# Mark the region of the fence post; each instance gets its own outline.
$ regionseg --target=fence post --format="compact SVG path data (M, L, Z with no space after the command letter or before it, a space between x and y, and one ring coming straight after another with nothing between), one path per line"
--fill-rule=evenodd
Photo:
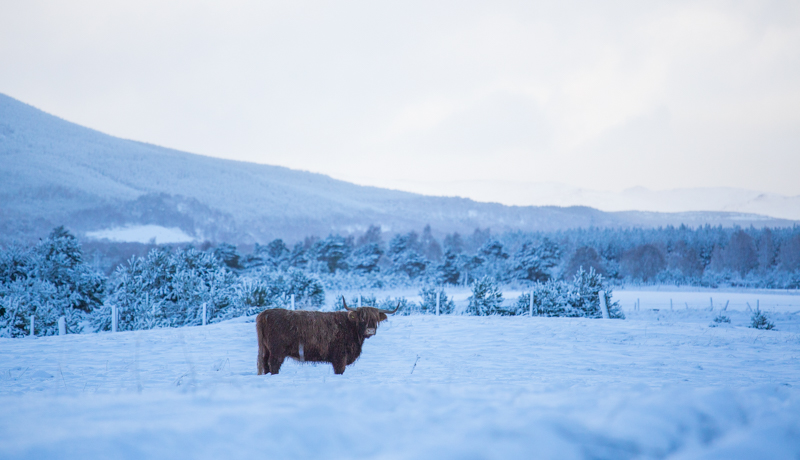
M605 319L609 319L610 317L607 307L607 305L604 291L600 291L599 293L600 309L601 307L602 317Z
M436 302L436 315L439 316L440 312L440 304L441 292L439 291L437 291Z
M534 291L531 291L530 294L530 316L533 317L534 301Z
M670 309L672 312L673 308L673 302L671 298L670 300Z
M33 337L35 336L34 327L35 317L36 316L32 315L30 317L30 336Z
M202 324L204 327L207 323L207 308L206 303L203 303L202 308Z
M118 314L116 305L112 305L112 333L116 333L118 329Z
M362 306L362 296L359 292L358 299L358 308L361 308Z
M58 325L59 335L66 335L66 325L65 316L62 316L58 318Z
M295 294L291 294L291 310L295 310Z

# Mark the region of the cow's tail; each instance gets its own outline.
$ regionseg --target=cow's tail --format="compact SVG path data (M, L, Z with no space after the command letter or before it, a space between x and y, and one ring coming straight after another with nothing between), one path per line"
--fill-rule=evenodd
M269 352L267 346L267 310L265 310L257 315L256 324L258 343L258 350L257 367L258 375L266 374L269 370L268 359L269 361Z

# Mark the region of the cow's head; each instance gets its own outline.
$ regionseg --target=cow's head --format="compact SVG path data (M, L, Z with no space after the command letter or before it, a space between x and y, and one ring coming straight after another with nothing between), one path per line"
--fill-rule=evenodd
M344 296L342 298L344 307L348 312L348 319L356 323L360 334L367 338L375 335L379 323L387 319L387 314L393 314L400 308L400 302L394 310L384 310L371 307L361 307L354 309L347 306Z

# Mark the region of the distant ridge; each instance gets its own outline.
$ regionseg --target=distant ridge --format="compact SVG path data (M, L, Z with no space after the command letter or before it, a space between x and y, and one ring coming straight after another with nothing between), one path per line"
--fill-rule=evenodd
M634 187L618 192L593 190L551 182L529 182L482 180L464 180L460 181L436 182L398 181L397 188L430 195L454 194L485 202L498 202L520 206L568 206L583 205L611 212L632 210L669 213L684 212L716 211L764 215L777 218L792 220L800 220L800 196L789 196L731 187L702 187L665 190L650 190L644 187Z
M293 241L308 235L347 234L362 232L373 223L392 233L418 230L429 223L436 233L453 232L471 233L475 228L491 228L495 233L509 230L540 231L584 227L648 227L685 224L690 225L791 226L799 222L741 213L719 212L662 213L646 212L604 212L584 206L561 207L507 206L460 198L427 196L373 187L359 186L322 175L280 167L219 159L117 138L65 121L0 93L0 241L38 239L54 226L63 224L83 237L86 233L135 226L158 226L177 229L194 239L240 243L265 242L278 237Z

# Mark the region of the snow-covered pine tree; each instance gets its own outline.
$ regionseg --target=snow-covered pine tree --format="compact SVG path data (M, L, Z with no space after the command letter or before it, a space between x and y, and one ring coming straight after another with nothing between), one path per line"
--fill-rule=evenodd
M420 290L419 294L422 299L419 307L422 313L431 314L436 314L437 294L439 295L439 310L440 314L450 314L453 312L455 305L453 299L447 297L443 289L430 286L426 286Z
M611 301L610 293L606 289L603 276L599 274L590 268L588 272L581 269L576 274L573 280L573 290L577 295L572 297L572 307L581 314L578 316L601 318L601 316L599 292L605 292L607 305L610 318L619 318L624 319L624 315L619 307L619 303Z
M321 272L335 273L338 269L346 271L348 269L347 260L353 249L353 243L352 238L346 238L339 235L329 235L326 239L317 241L312 247L312 251L315 255L316 260L321 263L324 268Z
M547 238L545 238L537 244L530 241L523 243L522 247L515 253L511 263L513 268L514 276L518 279L523 280L543 282L549 280L552 276L551 270L559 261L561 254L559 246Z
M437 266L436 270L438 279L439 282L453 285L457 285L461 275L458 254L449 249L447 249L445 253L441 264Z
M221 262L231 269L239 269L243 268L240 262L242 258L235 245L227 243L220 243L213 251L214 255L219 258Z
M286 273L286 291L283 297L287 299L293 294L295 295L295 302L296 308L313 309L318 309L324 305L325 299L325 294L322 284L319 279L300 270L294 269L289 269Z
M756 308L751 317L751 324L749 327L757 329L768 330L774 329L775 325L769 319L765 313L758 308Z
M469 298L469 303L467 309L467 313L472 315L483 316L502 313L501 308L504 299L500 290L495 280L488 276L484 276L476 280L472 284L472 294Z
M424 273L429 262L420 254L420 248L417 234L413 231L405 235L397 235L390 241L388 255L391 259L393 264L393 271L396 273L405 273L409 278L414 279Z
M117 305L120 330L137 330L158 327L172 327L202 324L202 306L206 305L207 322L215 322L230 317L236 306L236 276L213 255L191 248L172 250L168 248L153 249L145 258L132 258L127 265L119 266L110 279L111 291L103 307L93 315L92 323L97 330L109 330L111 322L111 305Z
M352 271L358 274L366 274L380 271L378 264L380 259L383 254L383 251L378 243L367 243L356 249L350 257L349 266L351 267Z
M83 252L76 238L62 226L54 229L47 237L32 248L26 249L16 246L4 251L0 260L0 334L11 338L29 334L29 316L36 316L35 335L54 335L58 333L58 317L65 316L68 332L79 332L83 319L102 303L105 285L103 276L93 271L83 260Z

